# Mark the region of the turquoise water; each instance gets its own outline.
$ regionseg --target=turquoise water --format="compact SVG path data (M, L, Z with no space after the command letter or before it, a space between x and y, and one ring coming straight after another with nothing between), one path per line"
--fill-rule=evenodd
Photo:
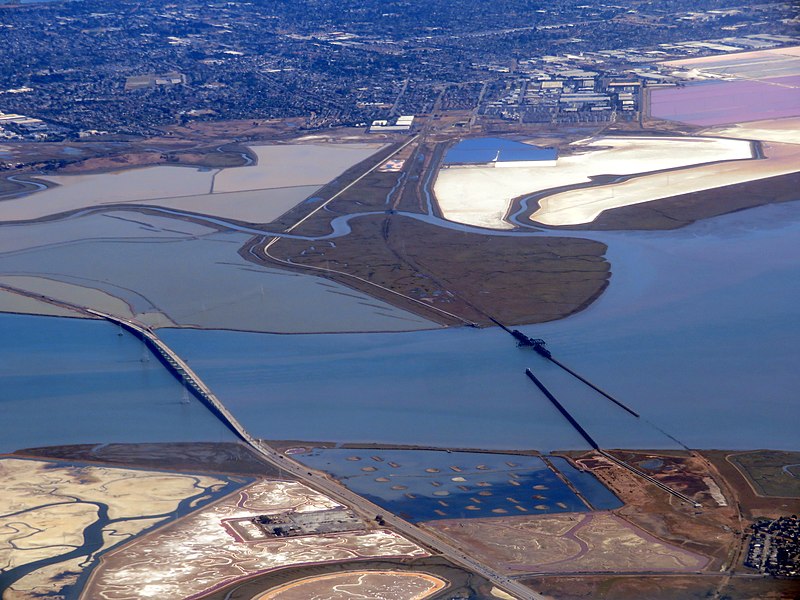
M0 314L0 453L31 447L85 443L197 441L235 441L233 435L194 398L185 395L183 389L158 361L145 352L140 341L128 334L119 335L118 327L105 322L49 317Z

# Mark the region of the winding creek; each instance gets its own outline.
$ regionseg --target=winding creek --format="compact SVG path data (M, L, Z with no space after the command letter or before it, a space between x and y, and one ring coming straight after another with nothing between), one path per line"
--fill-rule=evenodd
M109 518L109 506L102 502L86 500L70 496L62 496L73 501L39 505L23 511L6 515L0 517L18 516L23 519L26 513L48 506L69 503L86 504L97 508L97 518L82 531L83 544L61 554L28 562L0 572L0 590L7 590L16 582L33 572L48 566L65 562L75 558L85 557L80 574L76 582L63 588L58 595L65 600L78 600L86 582L101 555L120 543L128 542L161 526L167 521L179 518L227 495L245 484L245 480L234 481L228 478L220 477L226 484L221 486L203 487L199 485L199 480L194 477L197 493L180 501L175 510L158 514L146 514L135 517ZM134 535L130 535L107 548L103 549L105 542L104 537L114 532L114 524L145 519L161 519L160 521ZM86 467L86 463L58 463L62 466Z

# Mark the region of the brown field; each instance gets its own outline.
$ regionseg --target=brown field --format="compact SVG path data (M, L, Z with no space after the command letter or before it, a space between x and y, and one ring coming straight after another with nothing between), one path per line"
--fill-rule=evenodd
M377 284L459 316L465 320L484 325L490 324L487 314L507 324L544 322L564 317L589 305L606 288L610 267L603 257L606 247L598 242L569 238L516 238L464 233L423 223L397 215L363 217L351 222L352 234L336 240L334 248L327 243L285 239L270 247L270 254L300 266L306 265L339 271L347 275L331 275L338 281L428 317L448 324L457 322L371 285Z
M800 498L774 497L767 497L758 495L751 484L742 472L727 459L728 456L735 453L720 451L704 451L702 453L724 478L728 485L736 505L740 507L743 519L749 523L760 517L776 518L782 516L800 513Z
M558 228L572 230L659 230L679 228L699 220L767 204L799 200L798 190L800 186L800 172L799 172L665 198L661 200L618 208L601 213L592 223Z
M719 486L722 479L704 459L697 455L691 456L684 452L666 453L649 453L638 451L614 451L615 455L675 490L691 498L705 507L723 507L729 504L728 500ZM651 466L650 460L655 460L663 463L657 466Z
M655 457L664 462L658 469L644 470L650 475L701 503L702 507L697 509L681 501L626 470L590 453L577 460L580 465L589 469L624 502L625 506L614 513L661 540L712 559L708 567L710 571L738 563L742 542L741 533L749 523L741 520L728 485L710 462L700 455L679 452L661 453L614 451L616 456L639 468L642 461ZM709 482L715 484L726 501L727 506L720 506L712 495Z
M217 151L218 144L211 146L196 141L174 138L154 138L146 140L124 139L110 139L102 142L92 137L92 140L67 143L33 143L23 142L8 144L8 151L13 157L12 161L22 163L22 168L14 169L14 173L45 172L49 174L84 174L163 164L179 164L215 167L218 160L228 164L218 166L235 166L245 162L240 153L246 151L237 145L229 145L223 152Z
M213 121L197 121L182 125L173 125L163 128L167 135L184 139L200 140L215 139L229 139L236 138L248 141L255 140L278 139L284 139L297 136L299 128L307 124L307 120L303 118L288 118L286 119L265 119L243 120Z
M685 572L702 570L708 562L707 558L673 545L664 543L638 528L608 512L591 512L462 520L443 520L428 522L425 526L451 538L460 547L466 549L480 560L508 574L528 573L650 571Z
M390 144L369 157L346 170L342 174L319 189L314 195L320 198L328 199L341 192L340 196L319 213L293 231L298 234L307 236L324 235L330 232L330 220L336 216L358 212L388 209L385 203L386 196L399 177L399 173L374 171L344 192L344 188L371 168L381 165L401 144ZM287 228L299 221L309 213L310 209L308 205L299 205L272 222L278 228ZM398 156L405 156L411 145Z
M194 472L210 472L266 476L278 476L278 470L273 466L265 463L245 445L236 443L208 443L176 442L174 443L153 443L96 445L92 444L59 446L26 449L17 451L14 455L42 457L136 467L146 467L160 469L184 470Z
M299 127L305 124L305 119L200 122L164 127L164 135L145 139L121 135L98 135L78 142L56 143L10 142L4 145L13 156L13 161L23 163L23 168L14 171L22 174L43 169L51 173L88 173L162 164L178 164L216 168L238 166L245 162L239 154L247 150L238 145L238 141L270 141L289 140L297 136ZM346 136L347 132L353 134L353 130L342 130L327 137ZM79 153L65 153L64 148L70 148ZM216 151L219 146L226 146L223 152Z
M555 600L702 600L710 598L721 598L727 600L796 600L800 591L799 582L785 581L748 576L728 578L720 576L660 576L635 575L630 576L541 577L526 579L524 583L536 591L547 595Z
M272 245L269 253L276 258L290 261L299 268L308 266L327 277L447 325L471 322L483 325L491 323L486 314L491 306L491 316L509 324L542 322L564 317L589 305L606 287L610 268L603 258L606 246L588 240L561 238L513 238L465 233L420 222L394 214L363 217L350 222L352 233L331 243L283 239ZM398 154L409 171L403 179L397 172L371 172L292 232L304 235L317 235L330 232L330 220L336 216L369 211L388 211L399 207L414 212L423 210L422 163L429 164L440 150L432 145L411 143ZM396 148L395 144L352 168L320 191L319 197L330 198L341 190L361 172L383 162ZM254 254L274 265L261 251L266 240L257 238L241 251L243 258L252 259ZM305 206L300 206L279 219L278 224L285 227L297 222L310 210ZM426 308L425 303L458 318ZM416 159L419 152L426 158L423 162ZM403 298L392 291L414 299Z
M116 171L122 169L158 165L177 165L215 168L238 167L247 163L240 153L247 151L243 148L235 150L218 151L214 148L197 148L185 151L151 152L147 151L123 153L118 155L94 157L71 163L58 170L58 174L83 174L94 172Z
M733 569L748 574L742 567L743 550L747 540L747 528L758 517L774 517L800 513L800 499L759 497L739 470L725 459L731 452L710 451L696 452L652 452L614 451L615 455L680 492L691 497L702 505L699 509L691 507L652 485L647 484L630 472L590 454L578 459L578 463L588 468L618 495L626 505L614 513L662 540L712 558L708 571ZM663 464L655 466L647 461L656 458Z

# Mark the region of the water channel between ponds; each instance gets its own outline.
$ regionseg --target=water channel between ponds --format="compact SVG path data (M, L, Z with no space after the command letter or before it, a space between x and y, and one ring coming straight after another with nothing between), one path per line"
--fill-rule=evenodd
M53 595L64 600L79 600L85 585L93 569L97 566L98 558L122 542L127 542L188 514L222 498L242 487L253 479L233 478L216 475L217 485L208 487L196 486L195 493L177 502L176 508L162 513L146 513L136 516L112 516L111 512L119 512L105 503L94 499L74 498L75 504L87 504L97 507L96 519L84 527L82 531L83 544L72 547L64 546L64 552L15 566L0 573L0 590L4 590L35 571L63 563L69 564L69 560L83 557L80 573L74 583L66 585ZM116 530L122 524L140 519L148 519L152 524L135 534L121 534ZM91 463L59 461L53 464L61 468L74 468L91 467ZM24 520L27 513L36 513L37 508L30 508L20 512L18 519ZM107 538L116 536L118 540L109 544ZM70 568L65 566L62 575L66 575ZM65 498L57 495L53 499Z

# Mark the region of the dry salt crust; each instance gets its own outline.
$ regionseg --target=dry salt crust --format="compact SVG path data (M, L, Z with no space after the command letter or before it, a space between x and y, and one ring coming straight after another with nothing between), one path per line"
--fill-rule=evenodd
M135 541L111 555L106 555L85 588L83 599L121 600L140 599L177 599L191 597L258 573L291 565L381 557L417 557L429 554L412 542L388 530L349 531L343 533L275 539L253 542L240 542L230 534L224 525L225 520L246 518L289 510L308 511L323 510L340 506L331 499L295 482L261 481L235 495Z
M513 198L557 187L591 182L590 177L602 175L632 175L645 172L686 167L712 162L748 159L753 156L749 141L712 138L625 138L603 137L587 142L575 142L590 149L582 153L558 158L556 166L521 167L499 169L491 167L452 168L440 170L434 189L435 195L444 216L451 221L493 229L511 229L512 225L504 220ZM605 198L597 209L587 210L579 205L575 210L576 217L561 215L560 220L575 223L591 222L602 210L656 199L656 197L616 197ZM547 223L546 214L539 211L536 215L536 221ZM681 171L680 178L690 175L692 170ZM664 197L652 192L650 196ZM707 181L699 184L708 186Z
M713 56L661 62L662 66L676 68L673 74L690 79L759 79L800 74L800 46L789 47Z
M791 117L787 118L757 121L712 128L705 131L705 135L743 139L748 139L790 144L800 144L800 117Z
M97 519L97 507L87 502L97 501L107 504L109 519L132 519L111 524L103 533L104 543L101 550L106 549L165 519L156 517L140 519L148 514L157 515L174 511L182 499L225 483L216 478L93 466L75 467L49 461L7 459L0 459L0 479L3 483L3 493L0 497L0 554L3 565L16 566L62 554L82 545L84 528ZM35 571L17 581L3 597L18 600L41 597L49 593L58 594L61 589L76 580L87 557L83 556L67 562L54 564Z
M769 160L755 160L744 163L734 162L696 167L678 172L660 173L636 178L620 183L572 190L548 196L540 200L540 208L530 217L532 221L553 226L573 225L592 222L605 210L642 203L684 194L796 172L800 163L800 153L797 146L782 147L775 143L764 149Z
M214 193L300 186L319 185L325 184L350 167L367 158L379 150L383 144L306 144L254 146L250 148L257 156L258 160L256 165L226 169L216 175L213 188Z

